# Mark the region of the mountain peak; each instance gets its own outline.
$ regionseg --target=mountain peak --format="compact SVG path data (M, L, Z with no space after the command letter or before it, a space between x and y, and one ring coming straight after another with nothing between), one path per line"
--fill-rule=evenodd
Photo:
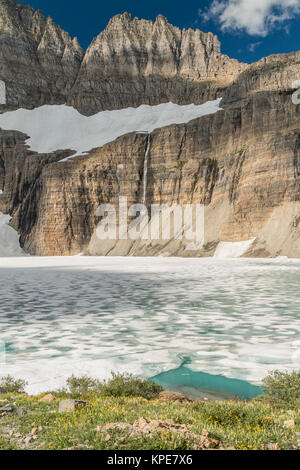
M153 105L169 101L179 104L201 104L212 82L222 86L231 83L246 66L220 54L220 44L216 36L196 30L181 30L169 23L167 18L160 13L154 21L136 18L126 11L112 17L106 28L91 44L85 54L80 45L77 38L71 39L70 35L59 27L51 17L46 18L41 12L17 3L13 0L0 0L0 40L1 78L6 84L9 110L21 106L27 108L35 107L44 104L59 104L67 102L84 114L89 115L104 109L118 109L145 104Z
M132 21L132 15L128 12L124 12L114 16L109 20L108 27L116 23L120 23L128 22Z
M156 18L156 22L167 23L165 24L169 23L168 19L163 15L162 14L158 14Z

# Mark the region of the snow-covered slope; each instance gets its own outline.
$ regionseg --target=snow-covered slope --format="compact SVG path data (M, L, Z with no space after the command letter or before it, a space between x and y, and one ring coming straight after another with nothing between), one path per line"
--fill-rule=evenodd
M255 238L253 238L253 239L245 241L239 242L220 242L215 252L214 257L217 258L221 259L228 258L238 258L243 256L248 250L251 246L255 240Z
M220 110L220 99L197 106L193 104L184 106L168 103L155 106L142 105L138 108L130 108L112 111L104 111L89 117L83 116L74 108L64 105L57 105L53 106L47 105L31 110L20 109L0 115L0 128L7 130L17 130L31 137L26 141L32 150L41 153L47 153L55 151L68 149L76 151L75 156L83 154L94 148L100 147L107 143L112 141L121 136L131 132L151 132L155 129L169 125L186 123L196 118L206 115L215 113Z
M0 212L0 257L13 257L24 256L24 253L19 244L19 236L17 232L11 227L9 225L11 218L9 215L5 215Z

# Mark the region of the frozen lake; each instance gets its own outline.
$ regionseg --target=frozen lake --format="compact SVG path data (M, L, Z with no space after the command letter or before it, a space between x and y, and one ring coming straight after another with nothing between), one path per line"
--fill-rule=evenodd
M276 368L291 370L300 366L300 260L242 260L151 258L90 258L86 257L54 258L25 257L21 258L0 258L0 375L9 374L27 379L30 383L29 392L38 392L59 386L72 374L88 374L102 378L110 376L110 371L128 371L146 378L178 368L184 363L184 370L223 376L259 384L267 372Z

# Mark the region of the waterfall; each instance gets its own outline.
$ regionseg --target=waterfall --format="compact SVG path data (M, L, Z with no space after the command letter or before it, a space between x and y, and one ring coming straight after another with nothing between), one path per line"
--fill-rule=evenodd
M147 192L147 185L148 167L149 157L151 145L151 134L149 133L148 135L146 153L145 152L144 164L143 183L143 191L142 204L145 205L146 205Z

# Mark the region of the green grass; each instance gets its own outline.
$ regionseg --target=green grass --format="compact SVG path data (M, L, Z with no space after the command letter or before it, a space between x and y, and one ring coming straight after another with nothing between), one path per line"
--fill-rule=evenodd
M14 444L8 439L4 438L0 436L0 450L18 450L18 448L14 446Z
M19 407L25 407L28 411L27 415L21 416L10 414L0 417L0 449L24 448L22 439L31 434L32 428L43 428L37 433L38 438L29 446L36 449L79 449L83 448L103 450L128 449L150 449L182 450L189 449L192 444L176 434L159 435L150 437L145 436L132 438L126 431L112 431L110 441L105 440L106 435L96 431L97 426L119 422L133 423L142 417L150 419L172 419L178 423L187 425L192 432L201 435L203 428L207 429L214 437L220 439L222 446L226 448L263 450L268 443L278 443L281 449L292 449L297 447L299 439L300 421L300 410L281 410L261 401L243 402L230 401L224 402L165 403L155 399L150 400L134 397L105 397L93 394L85 398L91 406L69 413L58 413L58 405L61 395L51 404L39 403L40 396L30 397L15 395L2 395L1 399L9 403L14 402ZM294 429L285 429L284 421L294 419L296 424ZM13 429L14 435L8 436Z
M50 403L41 403L40 398L44 395L28 396L23 393L10 392L0 395L0 407L8 403L27 410L27 414L19 416L15 413L0 415L0 450L25 449L24 439L30 435L33 428L38 429L36 440L30 443L29 448L45 450L78 449L113 450L184 450L193 449L195 436L201 436L203 429L207 429L213 438L218 439L223 449L264 450L269 444L277 444L280 449L298 449L300 444L299 371L289 374L274 372L267 377L264 382L266 393L263 397L249 402L233 400L226 401L163 402L158 399L158 393L162 389L152 382L136 379L129 375L114 375L110 381L104 383L87 377L72 377L68 380L66 389L53 393L55 400ZM171 419L176 423L186 425L190 431L188 439L175 430L158 433L133 435L131 430L110 429L109 434L97 431L97 427L110 423L134 423L142 417L151 420L164 420ZM57 410L61 399L76 397L85 400L89 406L83 407L71 413L61 413ZM13 390L17 385L10 377L9 383ZM289 428L284 424L292 421L296 425Z

